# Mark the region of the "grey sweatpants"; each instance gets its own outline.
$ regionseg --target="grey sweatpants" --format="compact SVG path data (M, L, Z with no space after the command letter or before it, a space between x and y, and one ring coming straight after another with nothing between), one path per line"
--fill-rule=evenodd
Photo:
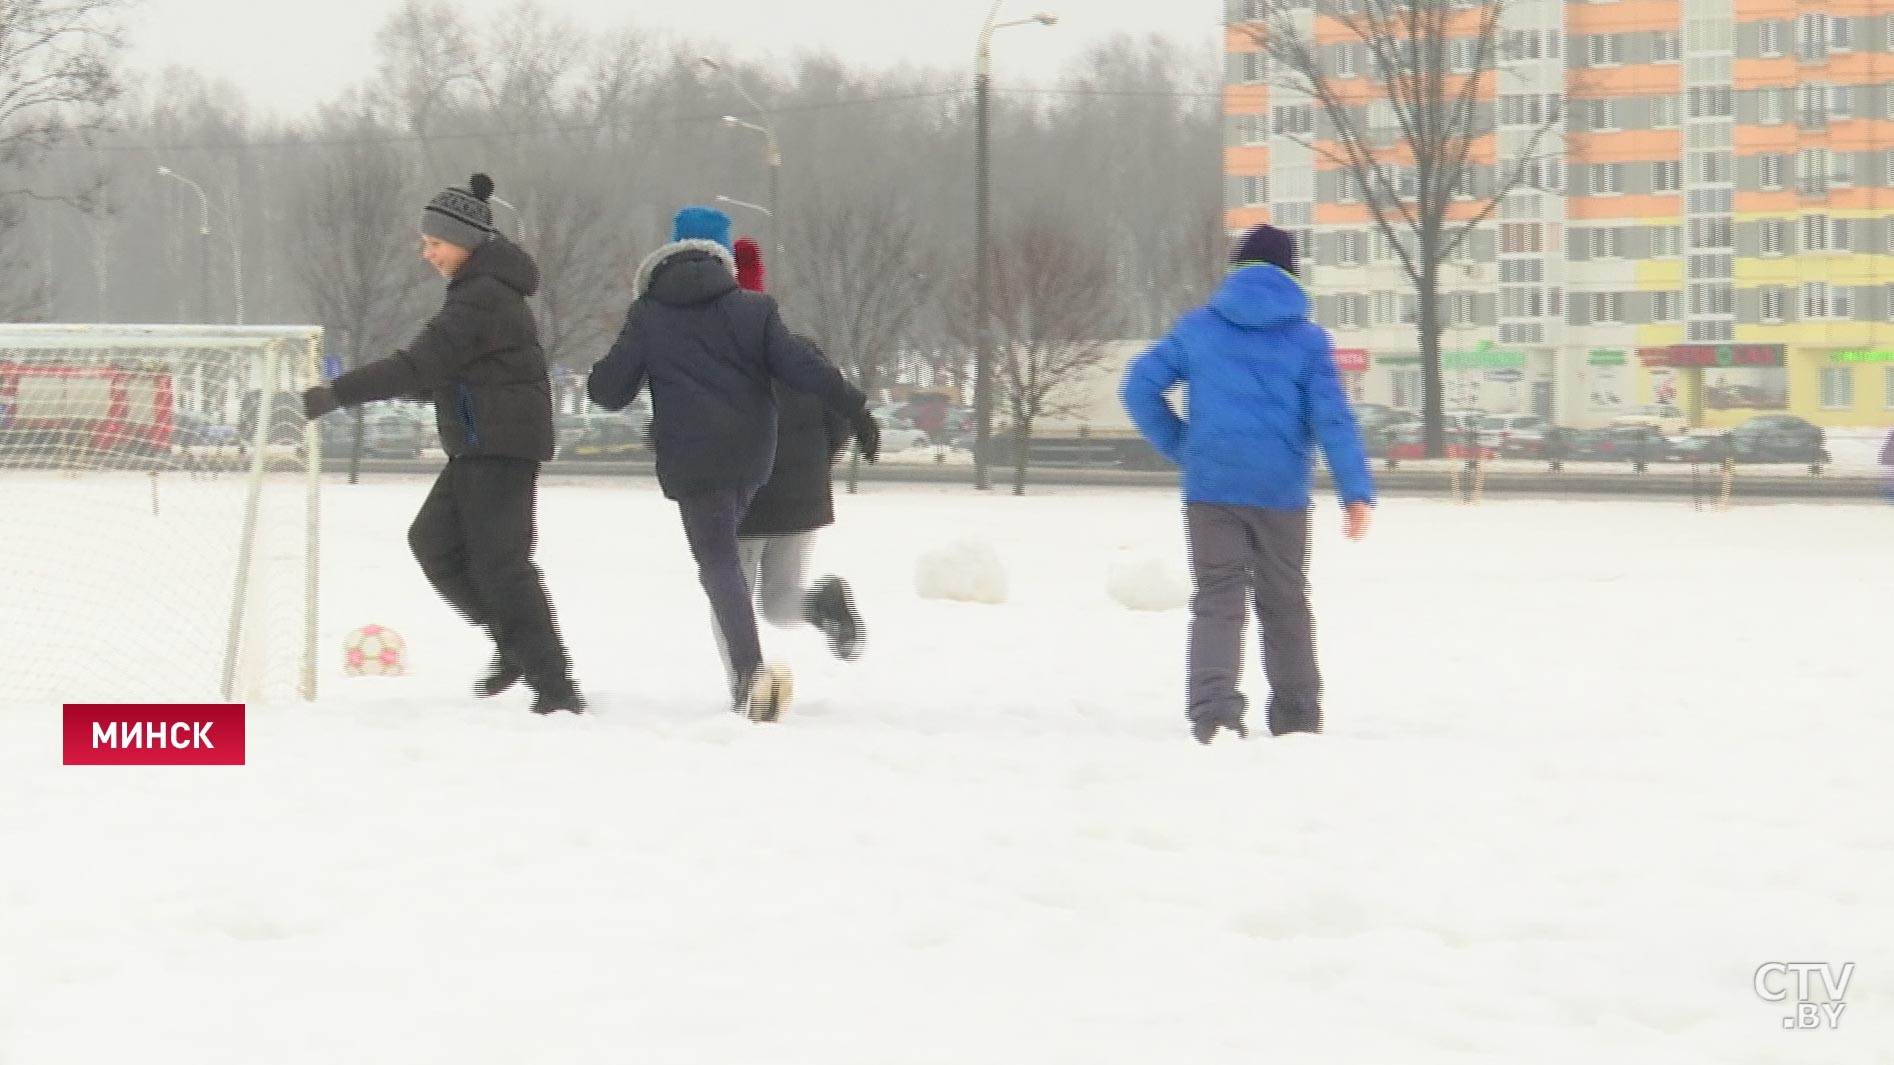
M738 550L745 582L765 620L777 627L786 628L805 623L805 603L808 592L806 574L815 534L812 530L798 533L739 539ZM713 626L727 676L734 686L735 677L724 632L713 614Z
M1185 515L1193 589L1188 648L1188 714L1193 721L1208 719L1235 725L1248 707L1240 691L1242 636L1248 607L1253 607L1259 625L1264 669L1270 690L1266 713L1272 734L1321 731L1321 681L1316 661L1307 575L1311 521L1310 512L1188 502Z

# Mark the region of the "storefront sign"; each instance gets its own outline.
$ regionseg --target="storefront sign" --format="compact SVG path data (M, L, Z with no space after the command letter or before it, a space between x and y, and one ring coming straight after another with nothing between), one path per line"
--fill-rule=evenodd
M1489 340L1470 350L1445 351L1441 354L1443 368L1455 370L1491 370L1500 369L1523 370L1527 363L1527 356L1525 352L1498 349L1494 348Z
M1621 349L1592 349L1586 359L1587 409L1592 414L1611 415L1621 412L1631 397L1631 385L1627 375L1628 353Z
M1844 363L1887 363L1894 362L1894 350L1847 350L1833 353L1830 357L1832 361Z
M1662 347L1639 348L1639 358L1647 367L1781 367L1785 365L1785 344L1687 344Z
M1334 354L1338 371L1345 373L1363 373L1369 369L1370 357L1367 349L1347 348L1349 349L1335 349Z
M1484 376L1487 381L1506 383L1520 382L1523 378L1523 374L1517 370L1499 370L1487 371Z

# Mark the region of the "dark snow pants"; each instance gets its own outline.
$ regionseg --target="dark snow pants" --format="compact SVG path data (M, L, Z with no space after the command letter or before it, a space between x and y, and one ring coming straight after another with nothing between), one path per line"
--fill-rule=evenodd
M677 500L684 531L720 634L720 646L735 686L732 697L737 696L763 662L750 584L746 578L739 548L738 531L757 488L718 490Z
M1252 605L1259 625L1264 669L1270 690L1266 713L1272 734L1321 731L1321 681L1316 661L1307 575L1311 521L1310 511L1189 503L1185 513L1193 589L1188 647L1188 714L1193 722L1209 720L1232 727L1242 720L1248 704L1237 688L1242 672L1241 649L1247 610Z
M484 456L451 458L424 501L409 530L409 544L423 572L442 597L472 624L487 627L500 653L521 672L535 691L561 692L571 686L571 669L541 572L533 560L536 537L536 486L541 463L526 459Z

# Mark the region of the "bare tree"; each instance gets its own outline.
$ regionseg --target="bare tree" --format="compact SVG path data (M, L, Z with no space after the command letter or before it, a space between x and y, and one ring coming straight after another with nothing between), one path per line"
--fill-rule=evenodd
M0 279L0 313L13 320L42 315L50 300L50 277L20 255L18 240L21 202L57 201L83 205L87 192L48 192L34 186L35 169L47 151L65 139L99 129L120 89L109 64L121 45L114 19L126 6L125 0L6 0L0 7Z
M340 336L345 367L352 369L399 344L415 324L407 312L426 273L416 258L414 194L403 158L392 144L372 136L381 130L366 110L331 113L329 127L355 133L349 144L329 147L307 172L299 194L297 267L312 309L331 336ZM350 469L351 484L358 477L362 428L358 410Z
M933 298L939 286L932 255L901 192L887 184L848 193L832 185L800 206L792 227L787 256L798 282L790 301L791 320L803 325L829 356L872 398L880 389L912 337L921 308ZM854 491L860 471L858 458L850 463L850 490Z
M1416 289L1423 378L1424 423L1428 456L1443 455L1441 269L1514 188L1538 186L1547 171L1537 153L1544 134L1559 120L1555 107L1526 117L1519 150L1502 159L1493 148L1501 116L1497 103L1502 18L1510 0L1321 0L1318 9L1325 37L1317 42L1307 0L1256 0L1256 20L1244 30L1262 49L1271 87L1312 106L1316 122L1278 130L1341 171ZM1343 54L1356 62L1345 68L1336 61Z
M1042 416L1059 417L1076 413L1074 404L1062 397L1076 393L1072 387L1096 371L1122 333L1121 293L1113 287L1114 271L1103 248L1083 227L1052 209L1040 208L1027 213L1020 221L1000 229L993 242L991 324L998 395L1008 416L1014 450L1014 495L1024 494L1033 423ZM972 337L970 313L958 316L953 327ZM973 307L971 284L964 286L958 302Z

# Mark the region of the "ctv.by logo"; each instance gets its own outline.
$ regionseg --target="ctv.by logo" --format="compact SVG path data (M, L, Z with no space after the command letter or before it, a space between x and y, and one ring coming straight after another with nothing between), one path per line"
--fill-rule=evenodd
M1793 988L1794 1013L1782 1019L1782 1028L1792 1030L1837 1027L1846 1004L1843 1000L1855 966L1853 962L1841 964L1837 973L1829 963L1804 962L1770 962L1759 967L1752 980L1758 996L1769 1002L1789 1002ZM1813 994L1812 980L1819 976L1823 997L1818 1000Z

